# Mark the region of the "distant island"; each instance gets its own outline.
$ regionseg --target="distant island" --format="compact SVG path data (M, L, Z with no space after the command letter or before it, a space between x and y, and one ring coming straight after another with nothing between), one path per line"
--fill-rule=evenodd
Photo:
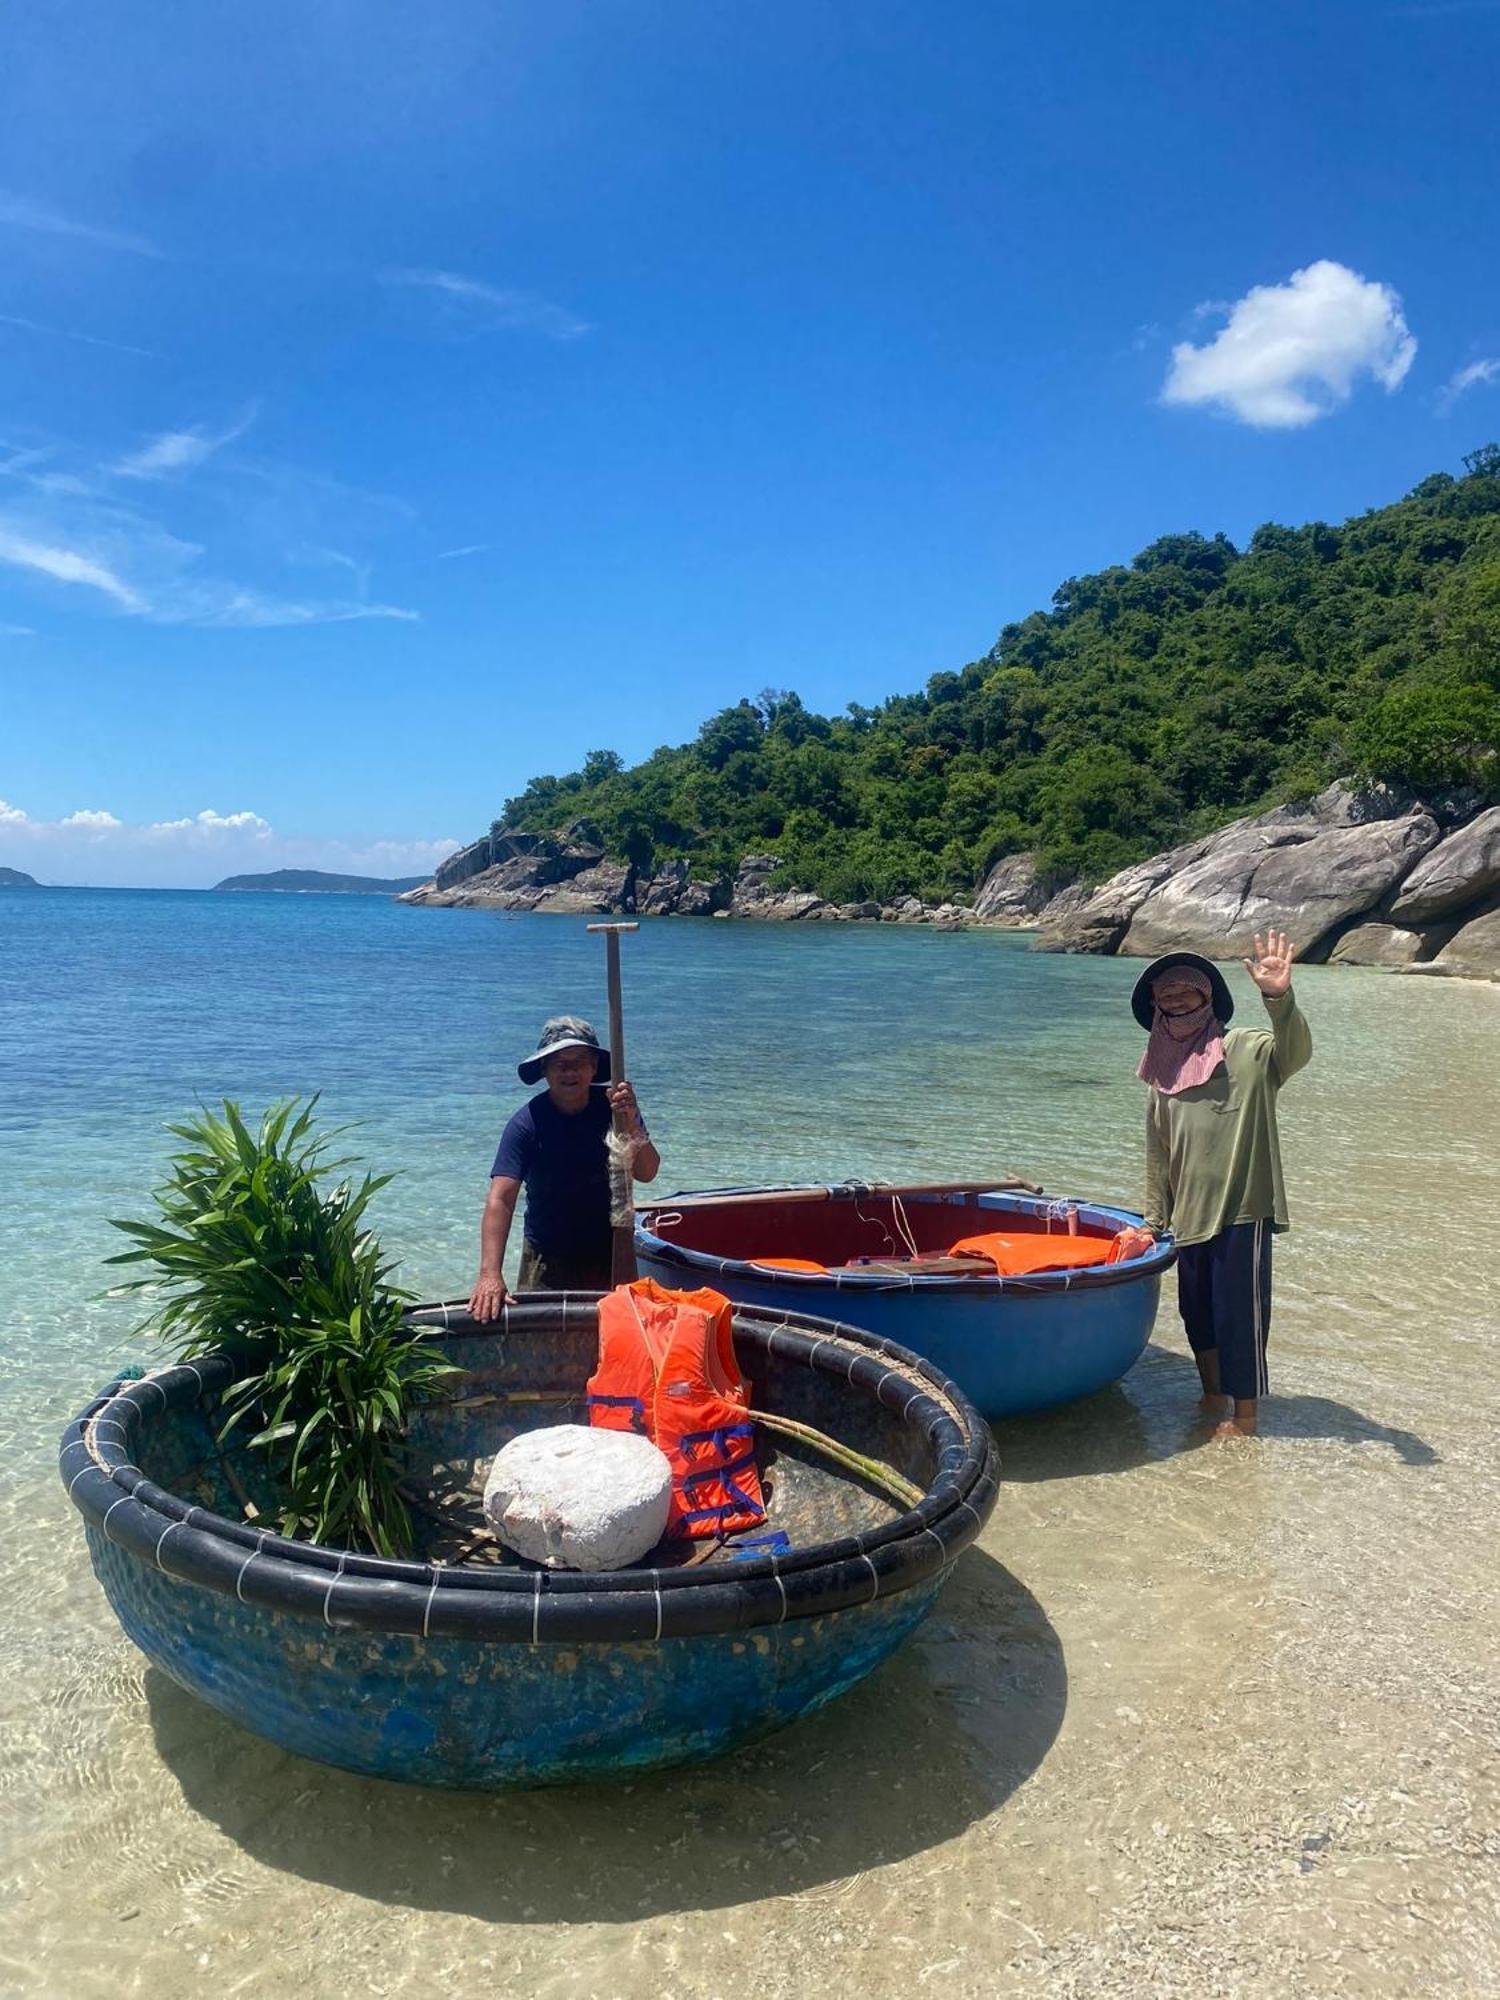
M35 888L41 886L36 880L27 873L7 867L0 867L0 888Z
M393 896L418 887L431 878L422 876L386 879L299 869L283 869L266 873L231 876L214 885L216 891L289 893L294 894L364 894ZM1 881L7 871L0 871Z

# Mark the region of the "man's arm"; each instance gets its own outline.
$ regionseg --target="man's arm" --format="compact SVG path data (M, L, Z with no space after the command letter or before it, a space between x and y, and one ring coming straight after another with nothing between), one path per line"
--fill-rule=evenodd
M609 1089L608 1094L612 1109L623 1115L627 1134L633 1141L632 1173L634 1181L648 1183L655 1179L660 1170L660 1156L649 1136L640 1113L633 1087L627 1080Z
M480 1272L470 1298L469 1309L474 1318L482 1322L493 1320L498 1314L508 1295L503 1273L503 1262L521 1183L517 1178L497 1174L491 1180L482 1218Z

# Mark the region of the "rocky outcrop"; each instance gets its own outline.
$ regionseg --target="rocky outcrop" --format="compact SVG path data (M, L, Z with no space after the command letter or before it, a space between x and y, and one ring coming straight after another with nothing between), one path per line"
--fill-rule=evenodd
M1335 964L1401 969L1421 963L1434 957L1449 933L1445 927L1421 930L1404 928L1386 921L1368 920L1358 923L1341 935L1328 953L1328 963Z
M1318 817L1319 799L1304 818L1292 818L1290 807L1235 825L1212 839L1205 853L1165 881L1136 910L1119 948L1125 954L1150 957L1180 946L1213 954L1243 949L1246 938L1269 927L1286 932L1302 958L1313 957L1328 934L1375 907L1439 839L1438 822L1427 812L1414 808L1399 818L1352 824Z
M1389 909L1394 922L1421 925L1460 910L1500 889L1500 805L1485 811L1433 847L1404 880Z
M1030 853L1018 853L1004 858L991 869L979 891L971 914L977 920L1003 927L1026 928L1034 925L1067 884L1039 872L1036 856Z
M1042 913L1034 949L1154 956L1175 948L1195 949L1211 957L1239 957L1257 931L1285 930L1304 960L1482 975L1493 968L1497 942L1489 911L1500 898L1500 807L1482 811L1474 797L1424 800L1384 787L1358 787L1344 781L1305 804L1278 807L1121 871L1086 898L1065 890ZM1468 820L1446 832L1466 812Z
M636 911L643 916L685 915L709 916L724 908L729 900L729 885L720 879L692 878L687 861L679 860L667 864L653 876L636 882Z
M1180 868L1193 864L1204 852L1210 843L1197 840L1120 871L1091 895L1066 890L1043 911L1035 950L1109 954L1117 950L1137 909Z
M569 879L545 890L534 907L558 914L608 915L634 908L634 871L628 865L601 860Z
M1473 915L1457 929L1431 963L1414 968L1414 970L1500 980L1500 899L1492 899L1488 906Z

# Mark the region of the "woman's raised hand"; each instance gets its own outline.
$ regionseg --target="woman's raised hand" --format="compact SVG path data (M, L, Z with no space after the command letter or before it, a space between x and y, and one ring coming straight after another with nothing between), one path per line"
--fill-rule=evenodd
M1259 990L1267 997L1279 997L1290 991L1295 948L1284 933L1269 929L1263 941L1259 933L1254 936L1254 959L1246 958L1242 963Z

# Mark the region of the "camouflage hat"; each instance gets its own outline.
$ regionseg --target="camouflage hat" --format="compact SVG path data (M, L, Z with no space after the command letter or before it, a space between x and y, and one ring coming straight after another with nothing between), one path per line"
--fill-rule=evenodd
M542 1028L535 1053L518 1064L518 1074L523 1082L530 1085L542 1079L547 1059L569 1048L586 1048L594 1052L599 1058L595 1079L598 1084L610 1082L610 1052L601 1048L595 1031L589 1023L579 1017L559 1016L548 1020Z

